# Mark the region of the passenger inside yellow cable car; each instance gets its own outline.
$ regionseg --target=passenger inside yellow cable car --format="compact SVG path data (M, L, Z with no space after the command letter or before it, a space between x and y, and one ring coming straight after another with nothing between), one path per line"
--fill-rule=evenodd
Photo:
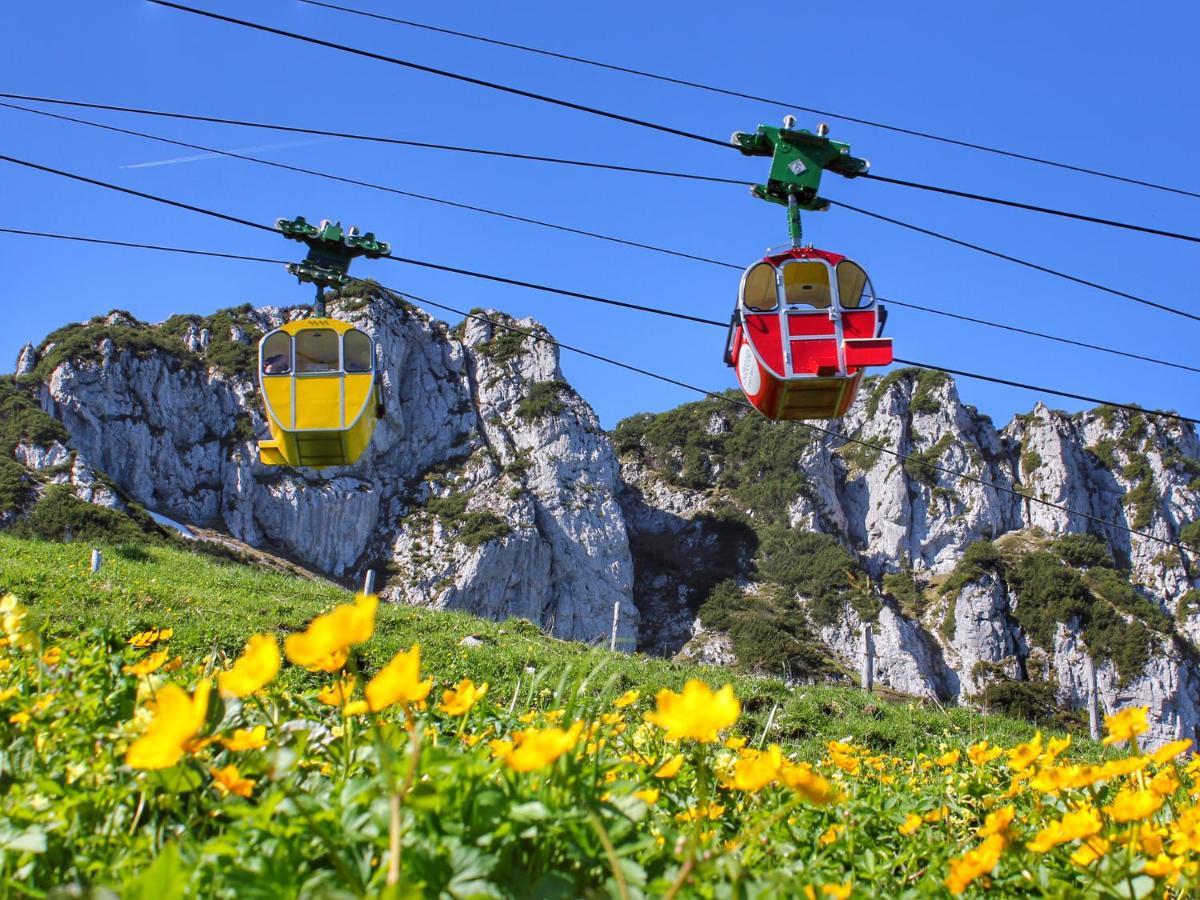
M348 323L328 318L308 318L287 324L265 335L260 344L260 384L272 439L259 442L260 460L267 465L282 465L320 467L352 464L359 459L369 442L378 418L382 416L382 393L376 379L375 350L373 339Z

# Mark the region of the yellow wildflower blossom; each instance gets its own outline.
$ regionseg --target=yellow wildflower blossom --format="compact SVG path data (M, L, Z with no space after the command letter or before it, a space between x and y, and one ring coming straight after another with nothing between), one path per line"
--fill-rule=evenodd
M217 678L219 689L223 696L246 697L255 693L274 680L281 666L281 656L276 638L272 635L259 634L250 637L241 655L229 670L218 673Z
M236 729L232 737L220 740L224 747L231 752L236 752L260 749L267 745L266 728L263 724L250 729Z
M821 886L821 892L835 900L846 900L851 896L852 890L852 882L848 881L843 884L825 884Z
M1105 716L1105 725L1107 733L1103 740L1103 745L1110 745L1127 741L1132 739L1148 730L1148 707L1129 707L1113 715Z
M654 805L658 800L660 796L660 791L656 788L650 788L639 790L634 792L634 796L640 799L648 805Z
M505 762L511 768L520 772L528 772L548 766L575 747L583 728L583 723L576 721L567 731L557 727L525 730L514 735L514 749L505 756Z
M167 662L169 654L166 650L160 650L152 653L135 663L123 666L121 670L127 674L132 674L141 677L151 674L159 669Z
M438 708L447 715L454 717L463 716L486 695L490 685L486 681L477 686L471 679L467 678L460 681L454 689L444 691Z
M1111 841L1097 835L1086 839L1071 857L1072 862L1080 866L1085 867L1106 855L1111 847Z
M618 708L625 708L632 705L637 702L641 695L637 689L631 689L621 695L613 701L613 705Z
M822 805L829 803L835 798L836 794L829 781L819 774L814 772L808 764L794 764L785 760L780 771L780 776L783 783L800 794L810 802Z
M398 652L393 658L366 686L364 691L367 703L372 712L378 712L396 703L400 703L406 706L418 703L425 699L432 687L432 677L420 681L420 645L415 643L410 650Z
M1034 852L1044 853L1062 844L1096 835L1100 832L1102 825L1099 814L1092 806L1084 806L1075 811L1066 813L1062 818L1053 822L1039 831L1034 840L1027 843L1027 847Z
M63 654L61 647L55 646L45 651L41 656L40 659L43 664L49 667L57 666L61 661Z
M285 651L289 661L313 671L337 672L342 668L348 656L349 647L365 642L373 635L378 600L377 596L358 594L353 604L342 604L312 620L304 632L291 635L285 640Z
M334 681L317 693L316 698L320 703L329 706L344 707L350 700L357 680L355 676L346 674Z
M1172 885L1179 880L1182 869L1177 862L1165 854L1159 854L1157 857L1146 862L1143 871L1152 877L1165 879Z
M251 795L255 780L242 777L236 767L232 764L220 769L210 769L214 782L214 787L223 795L232 794L246 798Z
M20 711L11 715L8 720L12 724L23 725L27 723L32 719L31 714L27 711Z
M733 725L740 715L741 708L731 686L727 684L714 693L704 682L693 679L686 682L682 694L666 689L660 690L656 696L657 709L644 715L647 721L665 730L667 740L676 741L687 737L705 744L716 741L718 732Z
M778 745L773 744L765 751L748 751L734 765L733 777L729 780L729 786L737 790L755 792L770 784L779 777L782 764L782 754Z
M992 872L999 861L1005 846L1004 839L998 835L992 835L984 840L980 845L961 856L950 861L950 872L944 883L952 894L962 894L973 881Z
M982 766L996 759L1004 752L1002 748L994 746L990 746L988 741L984 740L968 748L968 757L975 766Z
M710 804L697 806L676 815L676 820L683 822L695 821L703 819L714 820L718 819L725 812L725 806L714 803L708 803Z
M960 750L955 749L940 756L935 760L938 765L944 768L950 768L958 764L962 754Z
M207 713L210 684L207 680L202 680L191 697L178 685L166 685L157 692L153 710L153 718L145 734L129 747L125 759L132 768L150 770L168 768L176 764L182 757L186 746L202 727Z
M654 777L662 779L670 779L675 777L678 773L684 761L684 757L680 754L677 754L664 761L654 773Z
M1151 790L1135 790L1128 788L1123 788L1118 794L1111 805L1104 807L1105 812L1115 821L1122 822L1140 821L1154 814L1163 805L1163 798Z
M139 649L144 649L149 647L158 642L164 642L170 639L173 635L173 628L163 628L161 629L152 629L134 634L128 641L129 646Z
M1190 749L1193 743L1192 739L1183 739L1168 743L1159 748L1150 755L1151 760L1157 764L1162 765L1180 755Z
M819 843L823 846L828 846L836 842L845 829L844 825L837 823L833 823L818 838Z
M910 836L920 829L924 822L922 816L912 813L906 815L904 822L898 828L899 833L905 836Z
M1160 796L1165 797L1174 793L1180 786L1180 782L1173 771L1169 770L1164 770L1155 775L1151 780L1149 784L1150 789Z
M1042 737L1039 730L1032 739L1007 751L1008 761L1010 768L1016 771L1022 771L1030 767L1042 752Z
M989 813L986 817L984 825L978 829L979 836L984 837L999 835L1007 840L1011 838L1011 825L1015 817L1015 807L1011 804Z

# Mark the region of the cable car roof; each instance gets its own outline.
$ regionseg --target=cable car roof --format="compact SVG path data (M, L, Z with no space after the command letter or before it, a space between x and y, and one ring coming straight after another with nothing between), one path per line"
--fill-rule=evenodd
M361 330L351 323L331 318L319 318L309 317L284 324L275 331L281 331L293 336L302 331L318 329L329 329L341 334L354 330Z
M763 257L763 261L776 267L790 260L821 260L835 267L841 262L850 258L843 255L811 247L803 247L797 248L785 247L775 251L769 250L767 254Z

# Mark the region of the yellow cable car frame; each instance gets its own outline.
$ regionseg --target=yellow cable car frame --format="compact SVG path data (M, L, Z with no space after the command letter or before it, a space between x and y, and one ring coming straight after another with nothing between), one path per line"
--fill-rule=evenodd
M362 456L383 413L382 392L377 377L375 341L367 334L348 323L329 318L307 318L284 325L262 337L259 352L259 382L272 438L259 442L260 461L266 465L283 465L319 468L352 464Z

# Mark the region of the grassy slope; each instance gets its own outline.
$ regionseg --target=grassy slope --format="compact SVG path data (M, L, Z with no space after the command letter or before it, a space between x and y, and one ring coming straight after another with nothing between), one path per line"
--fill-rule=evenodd
M757 739L775 702L780 703L769 738L816 757L828 739L850 739L901 756L982 739L1010 746L1033 732L1029 725L1000 717L984 717L964 709L942 709L908 701L891 702L849 688L826 686L788 688L779 681L590 648L545 637L533 625L522 621L495 623L464 614L389 605L380 610L375 638L364 647L362 663L374 670L399 649L421 642L425 669L436 677L439 687L466 676L491 682L496 696L554 690L564 680L576 681L600 669L605 692L614 695L634 686L647 695L666 685L677 689L687 677L699 677L714 685L730 681L745 705L740 730ZM167 547L106 547L103 571L94 577L88 570L88 545L38 542L0 534L0 593L11 591L27 602L48 638L98 626L125 635L151 627L174 627L173 648L180 652L236 654L253 632L298 630L315 614L350 595L337 586L230 563ZM468 634L483 640L483 646L468 649L459 643ZM290 666L287 677L305 679Z

